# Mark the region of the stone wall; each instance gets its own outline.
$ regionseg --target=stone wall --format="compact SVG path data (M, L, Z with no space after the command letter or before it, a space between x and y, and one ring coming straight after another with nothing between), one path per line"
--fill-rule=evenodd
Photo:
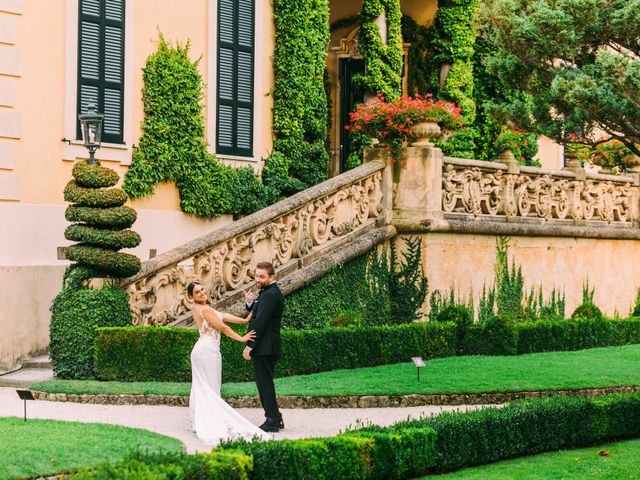
M640 259L640 173L635 171L625 175L589 174L574 160L562 171L520 166L508 153L494 163L445 157L439 149L410 147L405 150L406 167L391 163L387 153L380 149L368 150L366 161L383 161L391 171L393 190L382 194L392 196L391 224L396 228L399 237L420 236L423 241L423 259L430 290L448 291L452 286L466 299L472 290L476 307L484 285L493 285L496 244L497 236L510 237L510 260L522 267L526 292L533 286L537 289L542 286L545 299L554 287L566 293L566 312L569 316L582 299L582 286L586 280L595 291L594 302L608 315L627 315L635 300L636 290L640 285L640 271L635 267Z

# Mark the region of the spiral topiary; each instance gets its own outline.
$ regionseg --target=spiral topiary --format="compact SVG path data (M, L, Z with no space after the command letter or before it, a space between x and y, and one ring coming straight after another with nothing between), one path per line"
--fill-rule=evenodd
M118 174L112 170L98 165L91 165L86 162L79 162L74 167L72 172L74 179L67 184L64 191L65 200L73 203L65 212L66 219L72 222L78 222L71 225L65 230L65 239L78 242L67 249L67 259L77 262L70 267L74 283L93 277L101 277L105 276L123 278L133 275L140 270L141 264L139 257L117 251L123 248L131 248L140 244L142 238L133 230L125 230L136 221L136 211L124 205L128 197L120 188L112 188L119 180Z

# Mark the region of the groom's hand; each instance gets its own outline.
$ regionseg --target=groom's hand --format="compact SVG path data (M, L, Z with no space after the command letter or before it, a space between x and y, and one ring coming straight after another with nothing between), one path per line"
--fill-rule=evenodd
M250 353L251 349L247 347L245 347L242 354L244 359L248 361L252 359L251 358Z
M245 298L245 302L247 305L251 305L253 303L254 299L254 294L249 290L248 290L244 292Z

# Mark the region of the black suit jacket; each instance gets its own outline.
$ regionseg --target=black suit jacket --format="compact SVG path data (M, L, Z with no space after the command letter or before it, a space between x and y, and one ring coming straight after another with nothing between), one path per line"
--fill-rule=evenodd
M276 356L281 356L281 337L280 332L281 320L284 309L284 298L277 284L273 283L261 289L258 296L251 306L253 316L248 325L248 331L254 330L256 334L255 340L247 342L247 346L251 348L251 356L263 356L267 355Z

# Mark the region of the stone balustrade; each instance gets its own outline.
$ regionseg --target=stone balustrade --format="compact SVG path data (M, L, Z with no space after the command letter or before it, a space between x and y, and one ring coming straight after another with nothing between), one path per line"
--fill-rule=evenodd
M637 175L627 176L588 174L579 168L554 171L522 166L513 160L505 162L485 162L445 157L442 170L442 211L447 214L468 214L476 216L504 216L524 219L559 220L574 224L584 221L597 221L637 227L638 217L639 184Z
M173 325L183 323L190 318L190 302L186 293L186 286L196 279L207 287L210 305L218 305L226 298L239 299L243 291L253 285L253 271L259 261L271 261L276 269L280 278L316 260L322 253L351 240L383 223L383 178L384 162L373 161L297 194L251 215L145 262L137 275L122 282L129 294L135 325Z

